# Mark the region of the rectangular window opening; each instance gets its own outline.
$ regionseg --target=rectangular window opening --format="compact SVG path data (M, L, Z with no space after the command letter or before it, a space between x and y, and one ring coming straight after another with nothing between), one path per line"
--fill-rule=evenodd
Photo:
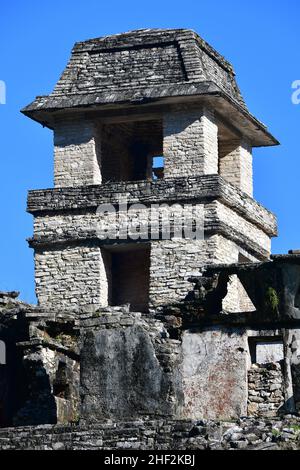
M100 161L102 180L103 183L110 182L148 180L163 178L163 127L162 120L133 121L104 124L100 127L100 148L97 150L100 155Z
M270 363L279 362L284 359L283 341L281 336L277 336L267 337L249 337L249 348L251 359L252 364L265 364Z
M152 178L153 180L162 179L164 176L164 158L161 154L160 156L153 156L152 159Z

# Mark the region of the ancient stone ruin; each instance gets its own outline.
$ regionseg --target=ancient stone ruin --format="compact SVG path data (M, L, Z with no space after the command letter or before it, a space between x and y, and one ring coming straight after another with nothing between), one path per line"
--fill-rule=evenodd
M300 252L271 256L271 238L277 235L276 217L253 199L252 148L279 144L266 127L250 114L238 88L232 66L192 30L146 29L76 43L66 68L51 94L37 97L22 113L52 130L54 135L54 188L29 191L27 211L34 216L34 233L28 244L34 249L37 307L17 301L18 293L0 292L0 345L5 346L5 359L0 366L0 448L51 448L55 449L104 448L187 449L218 448L278 448L282 445L297 446L300 423L300 258ZM178 236L183 220L193 229Z

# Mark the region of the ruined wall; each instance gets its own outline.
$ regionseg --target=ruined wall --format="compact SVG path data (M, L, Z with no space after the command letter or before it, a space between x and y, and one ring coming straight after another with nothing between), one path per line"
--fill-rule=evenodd
M247 415L247 402L248 398L247 375L249 360L246 329L220 327L196 328L182 331L179 340L171 339L162 322L137 313L130 313L120 307L101 310L98 315L83 320L81 326L82 347L81 352L81 395L82 399L81 414L82 423L98 422L105 419L136 419L143 416L166 416L182 419L232 419ZM274 385L276 380L270 382L268 376L265 384Z
M79 404L79 362L65 354L61 350L57 350L47 347L36 347L28 345L23 354L24 377L25 383L23 383L24 391L23 400L20 407L13 417L13 424L16 426L24 425L66 423L77 421Z
M194 240L179 239L175 240L169 240L153 241L151 244L150 285L149 294L151 308L176 302L185 298L192 286L188 279L193 275L199 274L199 268L204 262L208 262L209 256L213 256L213 250L215 245L214 240Z
M189 240L185 239L163 240L151 243L150 287L150 306L155 307L161 305L165 305L183 300L192 288L189 278L198 275L202 266L206 264L234 262L238 261L238 256L239 250L236 244L221 235L211 235L202 240ZM233 295L232 303L236 304L237 299L235 290Z
M18 293L0 293L0 341L4 341L6 352L6 362L0 365L0 427L7 426L38 425L38 424L75 422L78 418L79 392L79 361L78 332L74 313L68 314L51 310L43 311L37 307L26 304L17 299Z
M290 375L286 377L289 384L289 397L292 405L298 413L300 409L300 329L295 327L285 330L284 334L285 342L285 347L286 365L290 367ZM297 292L298 294L298 278L297 273L299 266L294 266L289 267L284 274L284 278L286 283L286 287L284 291L284 294L289 306L288 313L292 313L294 317L296 313L294 308L298 301ZM295 274L295 276L291 276L291 272Z
M263 364L253 364L248 372L248 416L265 417L275 417L284 411L284 398L283 375L282 364L273 362L275 363Z
M195 330L184 332L182 342L182 352L183 358L182 369L184 396L184 406L182 410L182 418L193 419L199 417L205 417L211 419L227 419L247 415L247 342L244 331L214 328L199 331Z
M0 450L34 449L39 450L128 450L180 450L184 451L203 450L296 450L300 450L300 418L290 417L279 421L274 419L259 419L259 427L255 418L242 419L235 422L226 422L202 420L198 421L153 420L128 422L120 421L113 423L106 423L81 426L48 426L19 428L18 432L11 428L0 430Z
M144 415L151 416L173 416L182 401L182 392L178 372L177 364L180 358L180 342L169 338L161 322L135 314L130 314L122 309L110 310L100 312L98 317L87 319L82 322L81 334L82 338L81 367L81 393L82 397L81 416L82 422L98 422L105 419L129 419L133 420Z

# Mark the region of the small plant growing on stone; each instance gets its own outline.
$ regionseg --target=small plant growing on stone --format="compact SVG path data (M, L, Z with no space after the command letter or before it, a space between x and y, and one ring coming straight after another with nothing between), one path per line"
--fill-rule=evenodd
M277 293L275 289L269 286L266 292L265 301L267 308L272 310L272 312L277 313L278 313L279 305L279 298Z
M279 438L281 436L281 432L277 429L273 428L272 430L272 434L275 438Z
M289 426L297 435L300 434L300 425L294 424L293 424Z

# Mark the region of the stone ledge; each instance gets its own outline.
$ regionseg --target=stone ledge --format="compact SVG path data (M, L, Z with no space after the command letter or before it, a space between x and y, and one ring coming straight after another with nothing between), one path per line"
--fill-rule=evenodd
M37 215L48 213L70 212L83 210L95 211L100 204L118 204L120 200L127 199L128 204L142 203L146 205L167 203L171 204L180 202L185 203L207 202L213 200L219 200L257 226L270 236L277 236L277 225L276 216L236 187L227 182L219 175L204 176L183 178L173 178L154 181L121 182L115 183L108 183L101 185L73 187L29 191L28 198L27 211L32 214Z
M116 246L119 244L141 243L146 244L152 241L150 238L145 238L138 241L133 241L129 238L122 240L100 239L93 233L86 232L79 236L76 234L68 234L64 236L36 236L28 240L30 247L36 250L42 250L51 247L76 246ZM261 260L264 261L269 258L269 252L257 243L253 242L250 238L244 235L221 221L215 221L215 222L205 224L204 230L206 235L221 234L233 241L243 248L244 248L251 254Z

